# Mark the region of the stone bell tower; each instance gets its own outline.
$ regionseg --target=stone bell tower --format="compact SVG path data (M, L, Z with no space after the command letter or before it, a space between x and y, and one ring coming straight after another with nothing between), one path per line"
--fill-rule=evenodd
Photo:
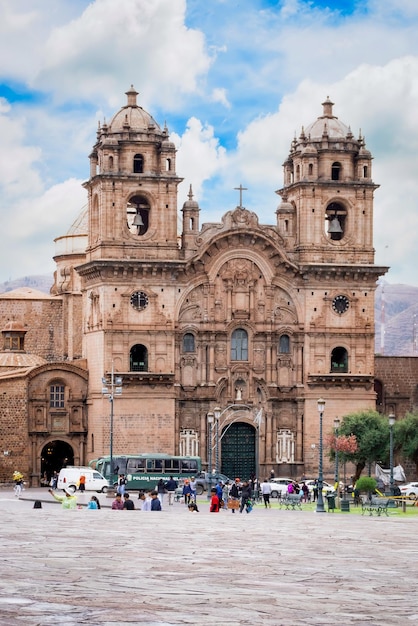
M136 103L138 94L132 86L127 92L127 103L115 114L110 122L99 124L96 142L90 155L90 178L84 185L88 192L88 239L85 262L77 267L82 282L83 300L83 355L87 358L89 373L89 455L109 453L109 402L101 396L102 377L114 372L123 379L123 394L115 403L115 431L114 450L165 450L172 453L174 443L173 341L172 331L176 274L181 255L178 235L177 188L182 179L176 175L176 148L170 140L167 128L161 128L149 113ZM143 418L145 409L148 416L157 416L163 426L157 433L152 419Z
M321 396L327 399L327 415L330 420L349 412L376 406L373 387L374 365L374 295L377 279L388 270L374 265L373 230L373 195L378 186L372 181L372 157L361 134L356 140L349 128L333 114L333 104L328 97L323 104L323 113L293 140L288 157L284 164L284 187L278 192L283 200L277 211L277 224L291 258L298 264L301 280L298 291L303 301L304 332L303 365L306 388L304 449L308 450L317 437L317 417L316 400Z
M167 128L161 129L153 117L137 104L137 93L133 86L126 92L127 104L116 113L109 124L103 123L97 130L97 141L90 156L90 180L85 183L89 196L89 243L87 251L87 260L117 258L177 258L178 253L177 230L177 187L181 180L176 174L176 148L169 140Z

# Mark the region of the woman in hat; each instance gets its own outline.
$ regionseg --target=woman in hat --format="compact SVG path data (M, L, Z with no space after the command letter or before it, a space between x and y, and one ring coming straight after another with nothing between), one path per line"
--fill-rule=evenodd
M49 493L53 496L53 498L61 503L63 509L77 509L77 498L70 489L64 489L64 494L63 496L55 494L52 489L48 489Z

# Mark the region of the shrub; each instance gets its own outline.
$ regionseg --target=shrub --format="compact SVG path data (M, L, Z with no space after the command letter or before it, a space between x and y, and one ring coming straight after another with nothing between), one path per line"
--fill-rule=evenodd
M374 478L366 476L363 476L358 479L356 483L355 488L359 490L361 492L366 492L371 493L375 491L377 486L377 482Z

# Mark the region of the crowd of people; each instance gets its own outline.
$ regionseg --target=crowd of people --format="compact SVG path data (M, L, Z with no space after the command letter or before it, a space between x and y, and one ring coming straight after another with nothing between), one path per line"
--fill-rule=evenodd
M116 493L111 506L112 510L126 510L159 511L163 510L165 496L167 496L168 506L172 506L177 499L187 507L190 512L200 512L196 502L197 490L196 478L185 479L180 486L177 480L170 476L168 480L160 479L152 490L139 491L137 506L126 491L126 477L120 473L116 487ZM229 510L233 513L250 513L254 505L254 501L260 497L266 509L270 509L272 489L271 477L260 483L253 476L251 480L243 480L236 478L232 483L218 480L210 490L209 497L209 511L215 513L225 510ZM315 481L311 493L304 479L300 484L296 480L289 483L286 488L287 494L298 494L302 501L307 502L312 498L314 502L317 498L318 490L317 481ZM80 508L77 502L77 498L72 490L64 490L64 495L57 495L52 488L48 490L56 500L61 502L63 508L67 509ZM100 502L96 496L92 496L87 506L88 509L100 509ZM79 491L84 492L81 480Z

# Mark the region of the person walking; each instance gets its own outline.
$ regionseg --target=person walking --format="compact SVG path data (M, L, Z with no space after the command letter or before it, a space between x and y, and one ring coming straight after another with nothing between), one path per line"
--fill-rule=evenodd
M178 486L178 481L174 480L173 476L170 476L169 480L166 482L165 486L168 496L168 502L169 506L174 504L175 492Z
M189 504L192 494L192 490L190 486L190 483L188 479L186 479L183 486L182 494L184 498L184 502L186 506Z
M117 492L119 495L123 496L123 495L125 492L126 486L126 482L127 482L124 474L120 474L118 479Z
M54 471L51 480L51 487L54 491L55 490L57 489L58 479L58 475L57 471Z
M13 475L14 487L15 496L19 498L23 489L24 483L23 479L24 477L22 473L18 471L14 471Z
M315 479L312 490L313 496L313 502L317 501L318 495L318 483L317 479Z
M165 492L166 494L166 489L165 484L163 479L161 477L158 482L156 486L157 496L160 501L162 508L164 496Z
M190 482L190 487L192 492L191 495L191 499L195 501L196 501L197 493L197 484L196 480L194 476L192 476Z
M222 507L223 509L227 509L227 505L229 497L229 490L230 488L229 481L226 481L222 488Z
M219 512L219 499L216 487L215 487L211 489L210 511L211 512Z
M223 490L223 484L221 480L219 480L215 487L218 498L219 504L219 508L221 508L223 504L222 500Z
M232 503L231 508L233 514L237 508L239 508L240 486L240 478L236 478L230 489L229 493L229 497L232 501Z
M251 499L252 494L251 487L248 481L247 480L243 482L241 493L240 513L242 513L245 507L247 511L247 513L249 512L248 507L248 502L252 500Z
M261 484L261 492L263 499L265 507L266 508L271 508L270 498L272 490L271 485L268 481L267 477Z
M49 493L53 496L54 499L61 503L62 509L69 510L73 510L77 508L77 498L70 489L64 489L64 495L62 496L54 493L52 489L48 489Z
M81 474L79 478L79 491L81 492L85 492L85 490L86 476L83 474Z
M308 502L309 498L309 489L305 482L302 482L301 490L303 494L302 497L303 501L306 503Z

